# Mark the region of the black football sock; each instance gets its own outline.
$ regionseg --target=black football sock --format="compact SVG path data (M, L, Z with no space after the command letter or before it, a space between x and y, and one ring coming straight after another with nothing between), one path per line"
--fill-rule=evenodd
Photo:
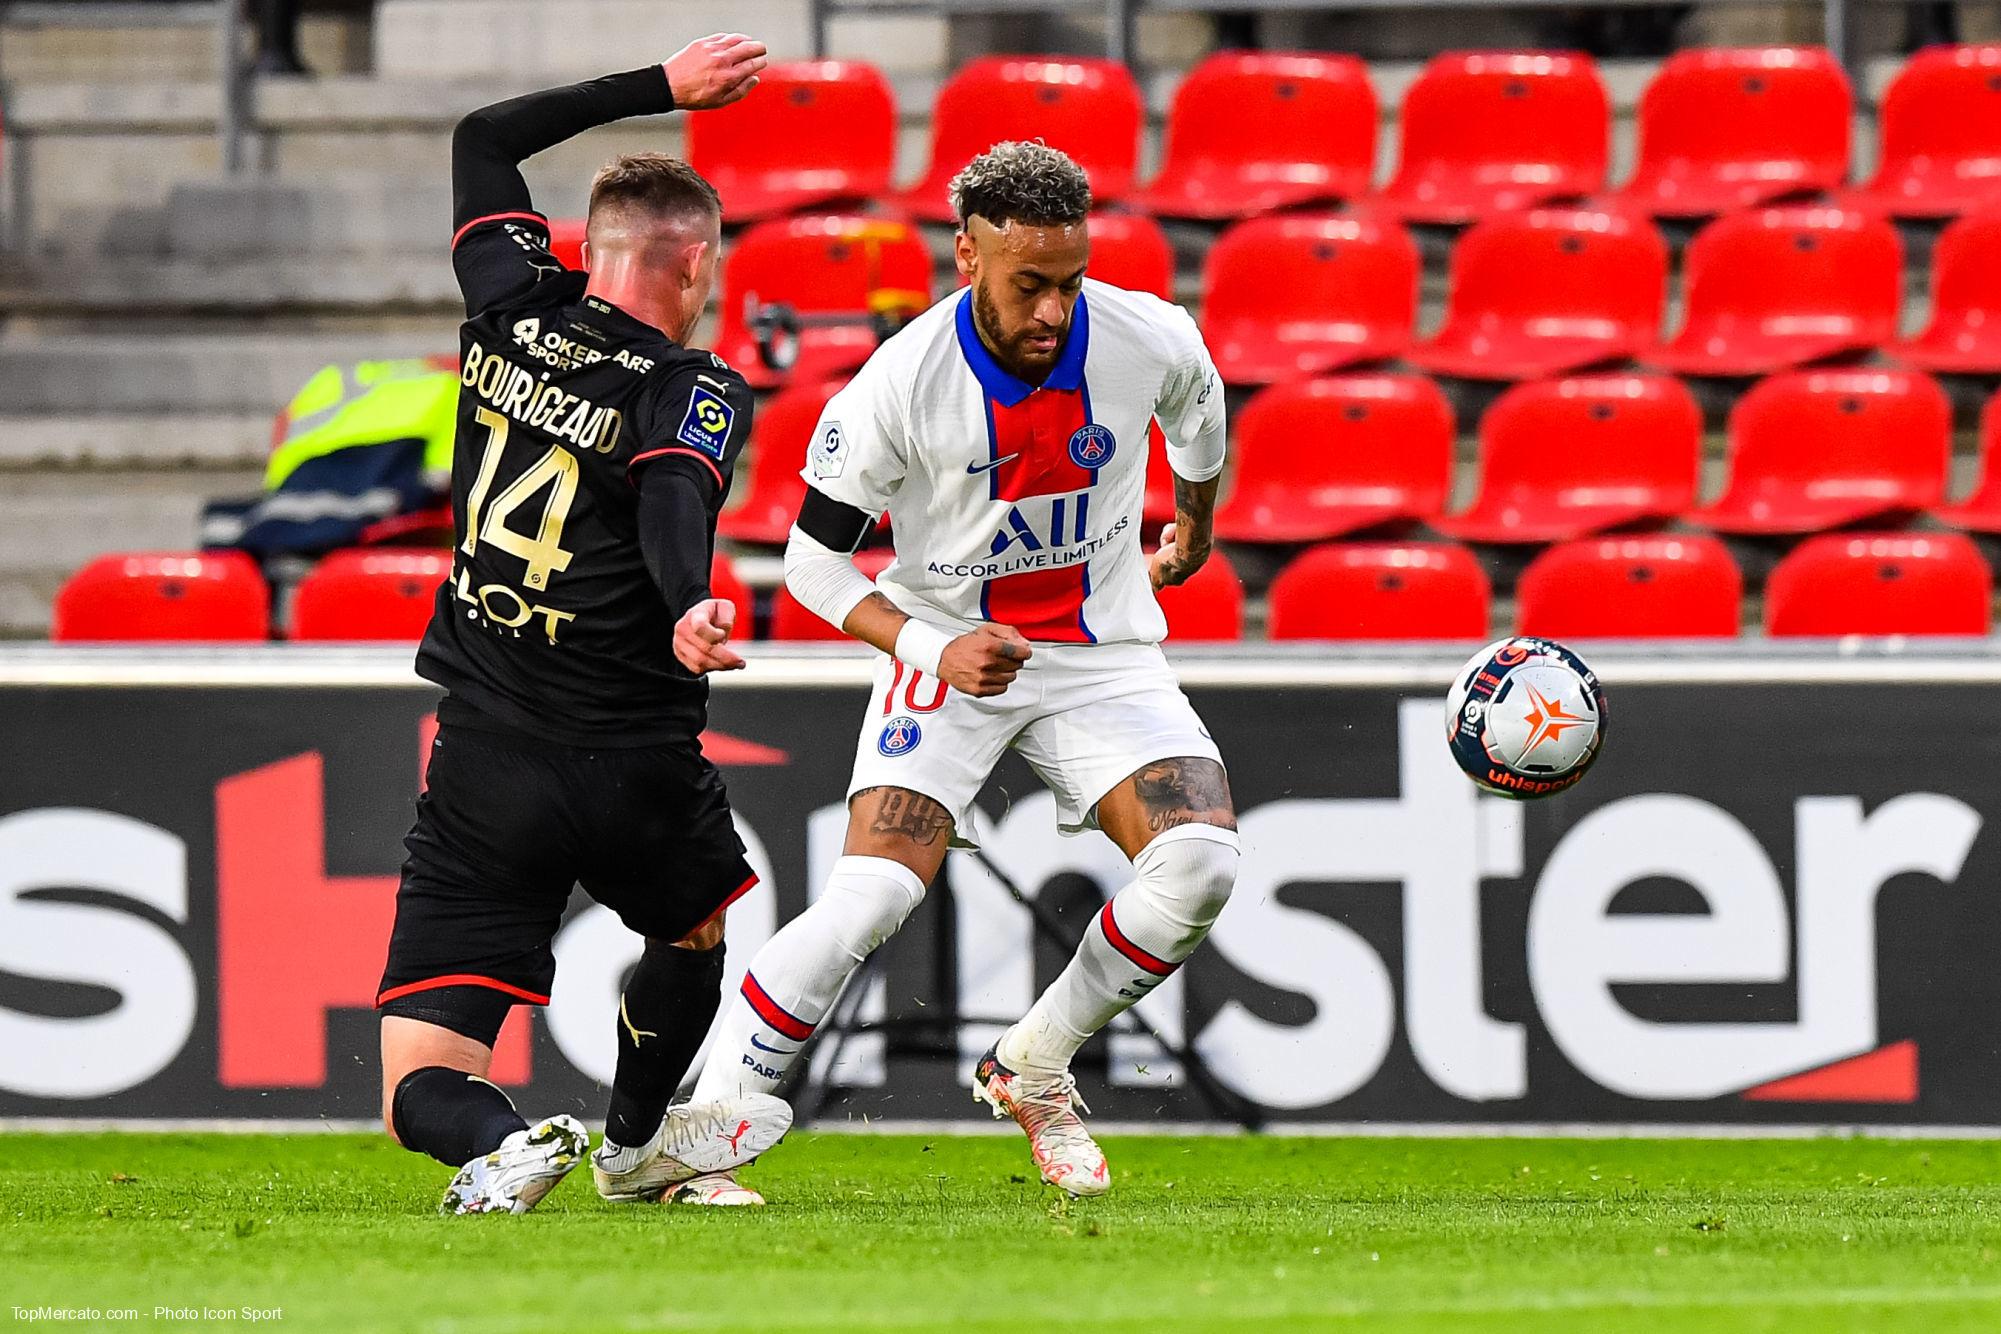
M455 1168L494 1150L509 1135L528 1126L499 1087L475 1075L444 1067L428 1066L409 1074L396 1086L392 1104L392 1122L403 1147L427 1154Z
M606 1125L606 1139L615 1146L636 1147L648 1144L659 1128L668 1103L684 1077L720 1007L725 947L720 944L709 950L693 950L649 942L622 995L618 1017L618 1059Z

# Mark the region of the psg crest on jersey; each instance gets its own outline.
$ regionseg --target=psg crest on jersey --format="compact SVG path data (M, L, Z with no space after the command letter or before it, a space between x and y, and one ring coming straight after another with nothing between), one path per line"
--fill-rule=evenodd
M1078 467L1090 470L1099 469L1109 462L1115 452L1116 442L1113 433L1102 424L1090 423L1078 429L1071 437L1068 446L1069 457Z
M912 718L900 715L889 720L885 725L878 739L878 750L884 756L894 758L907 753L916 747L922 738L919 724Z

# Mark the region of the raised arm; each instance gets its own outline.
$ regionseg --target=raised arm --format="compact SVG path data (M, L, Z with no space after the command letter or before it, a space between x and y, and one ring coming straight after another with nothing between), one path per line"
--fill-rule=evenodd
M453 137L454 226L457 230L486 217L532 211L532 200L518 163L590 128L634 116L714 108L736 101L754 88L767 61L765 45L740 34L719 34L695 41L661 64L513 98L475 110L459 122Z

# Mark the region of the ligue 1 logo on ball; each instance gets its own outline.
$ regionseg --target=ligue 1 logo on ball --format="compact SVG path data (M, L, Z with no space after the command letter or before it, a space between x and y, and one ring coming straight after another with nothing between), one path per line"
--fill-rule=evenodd
M1081 469L1096 470L1108 463L1115 451L1116 441L1112 432L1102 424L1090 423L1078 429L1070 439L1067 449L1072 460Z

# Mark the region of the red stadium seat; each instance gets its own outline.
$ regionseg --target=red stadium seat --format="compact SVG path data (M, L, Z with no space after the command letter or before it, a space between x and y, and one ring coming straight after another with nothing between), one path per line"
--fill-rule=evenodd
M1520 634L1558 638L1734 638L1740 631L1743 576L1720 540L1707 536L1660 535L1586 540L1558 544L1540 553L1524 570L1517 585Z
M1730 415L1731 473L1724 494L1711 506L1688 515L1688 521L1725 532L1745 534L1797 534L1908 515L1940 505L1944 498L1951 443L1951 407L1943 390L1925 374L1904 371L1873 369L1793 372L1763 380L1740 400Z
M377 549L339 551L326 557L299 583L293 599L291 639L309 641L416 641L423 636L435 608L437 586L451 575L452 558L448 551Z
M1698 233L1686 252L1686 315L1682 330L1648 359L1678 373L1721 376L1755 375L1876 347L1894 340L1901 303L1902 248L1893 225L1883 218L1837 208L1795 207L1766 209L1723 217Z
M1336 544L1314 547L1290 563L1273 582L1268 597L1269 634L1272 639L1403 640L1481 639L1489 632L1490 587L1484 571L1466 548L1442 544Z
M1161 589L1156 597L1167 620L1169 640L1176 643L1237 641L1243 637L1244 589L1239 577L1220 551L1213 552L1201 568L1185 584Z
M968 62L948 80L935 99L930 162L921 180L894 202L918 220L941 223L954 220L947 192L950 179L972 159L1002 140L1040 139L1068 153L1087 173L1098 205L1118 203L1133 191L1144 105L1138 85L1125 66L1110 60L1062 57L987 56Z
M1686 386L1668 377L1625 375L1535 382L1514 386L1492 405L1482 421L1480 491L1467 511L1433 520L1439 530L1461 541L1517 543L1569 540L1624 526L1670 519L1693 505L1697 492L1702 430L1701 411Z
M1365 216L1279 216L1240 223L1224 233L1210 250L1204 273L1203 332L1223 379L1230 384L1265 384L1397 356L1409 343L1417 308L1419 260L1416 244L1396 223Z
M1765 589L1766 631L1774 637L1869 635L1988 635L1992 618L1992 579L1987 564L1969 537L1957 533L1897 534L1826 534L1808 539L1774 566Z
M1408 220L1442 224L1470 222L1478 217L1596 193L1604 187L1609 143L1610 102L1592 59L1582 54L1535 52L1458 52L1435 56L1408 90L1402 107L1400 163L1381 200Z
M2001 198L2001 44L1933 47L1914 54L1886 91L1879 112L1881 143L1877 173L1858 194L1900 217L1948 217Z
M1172 299L1176 262L1171 245L1157 223L1143 215L1092 213L1086 225L1091 244L1088 276L1111 285Z
M860 61L819 60L775 63L766 68L754 93L733 105L687 119L686 150L689 163L715 186L722 199L726 222L750 222L785 213L863 203L890 190L896 143L897 111L889 82L875 66Z
M2001 534L2001 393L1997 393L1986 403L1980 422L1981 475L1973 491L1964 501L1935 510L1935 518L1947 525L1976 532Z
M717 527L720 535L734 541L769 544L784 544L808 489L801 473L822 410L844 381L797 382L774 395L756 413L748 449L750 457L747 494L721 514Z
M1664 242L1646 219L1602 211L1548 209L1479 221L1460 238L1452 254L1450 294L1444 323L1434 339L1411 348L1408 359L1432 372L1473 379L1510 380L1573 372L1597 364L1630 360L1657 344L1667 285L1668 255Z
M107 554L92 561L65 582L54 599L51 637L58 642L121 641L165 641L246 642L267 640L270 632L270 599L267 585L254 560L239 551Z
M1334 202L1367 194L1371 185L1379 125L1377 99L1363 62L1353 56L1304 53L1225 51L1210 56L1189 73L1176 92L1167 125L1164 159L1159 176L1144 190L1139 204L1154 215L1212 220L1243 218L1290 207Z
M1792 196L1840 189L1846 179L1851 141L1852 98L1845 74L1825 49L1807 47L1685 49L1669 59L1646 89L1639 111L1639 154L1633 178L1618 192L1619 198L1656 216L1684 218L1707 217Z
M782 583L775 592L769 637L778 640L801 641L837 641L849 638L840 628L830 624L799 602ZM857 569L872 579L890 563L894 553L889 548L875 548L857 553L854 558Z
M724 261L720 320L715 352L758 388L773 387L786 379L815 380L852 373L877 346L877 338L864 319L866 312L914 314L931 304L933 265L928 251L913 226L898 221L845 215L817 215L765 221L748 228ZM801 330L796 363L784 376L766 366L759 357L746 311L751 302L788 304L801 313L852 313L854 323Z
M1236 429L1237 472L1230 493L1216 515L1217 535L1233 541L1291 543L1325 540L1393 522L1426 519L1443 512L1448 494L1456 429L1451 406L1434 382L1419 376L1378 374L1297 381L1263 390L1239 414Z
M549 226L552 256L567 268L576 271L586 271L582 252L586 236L586 219L550 219Z
M1937 373L1993 374L2001 371L2001 207L1991 207L1948 224L1939 237L1932 254L1932 313L1925 329L1914 338L1893 347L1890 352L1899 362Z

